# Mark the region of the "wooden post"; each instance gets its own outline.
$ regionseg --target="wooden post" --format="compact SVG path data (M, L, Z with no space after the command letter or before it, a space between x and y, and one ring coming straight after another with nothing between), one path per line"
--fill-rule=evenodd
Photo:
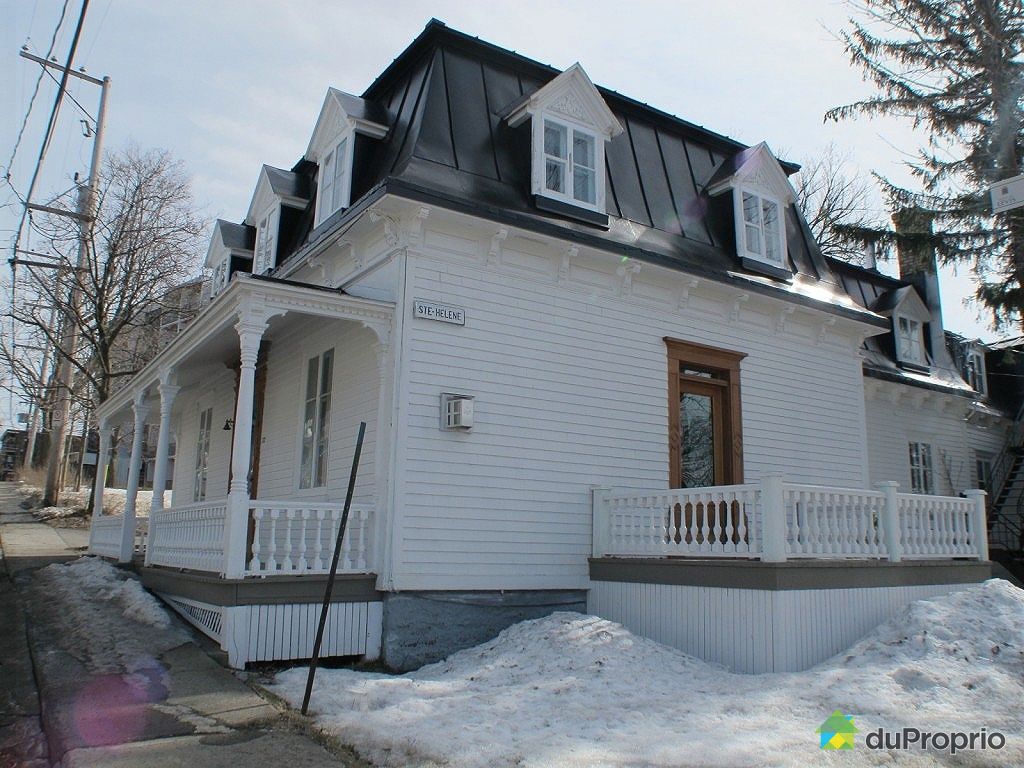
M875 484L876 488L885 494L885 499L880 520L882 532L888 555L888 560L892 562L901 562L903 553L902 544L902 535L899 516L898 495L899 483L895 481L882 481Z
M134 427L129 467L129 473L126 494L126 502L122 522L122 534L119 562L130 562L133 556L134 548L137 495L139 487L139 478L142 462L142 447L146 417L149 409L145 404L145 391L139 391L133 400Z
M599 558L608 555L610 546L610 500L612 488L608 486L595 486L591 488L592 494L592 507L593 511L592 520L592 557Z
M239 337L240 349L240 364L233 433L231 468L232 475L229 489L225 530L225 569L224 574L226 578L243 578L246 566L246 551L248 540L249 494L248 476L250 467L254 396L255 392L255 371L261 339L266 327L266 319L250 314L241 316L235 327Z
M980 561L987 561L989 557L989 549L986 513L986 491L978 489L971 489L964 492L965 497L972 501L974 505L971 520L971 526L972 538Z
M760 483L760 490L763 514L762 527L762 550L761 559L766 562L783 562L787 560L786 545L786 526L783 478L783 473L769 473L762 476Z

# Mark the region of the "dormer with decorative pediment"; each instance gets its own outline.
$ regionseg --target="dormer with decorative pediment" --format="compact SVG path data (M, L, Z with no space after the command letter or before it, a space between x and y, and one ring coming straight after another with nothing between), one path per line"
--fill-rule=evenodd
M707 194L713 196L732 191L737 254L745 268L787 280L792 274L787 251L786 210L796 199L796 194L783 169L765 142L735 154L718 168L707 185Z
M215 224L204 266L211 272L210 283L210 298L214 298L226 288L234 271L250 271L256 232L249 226L218 219Z
M261 170L254 194L244 221L246 225L256 228L252 274L262 275L277 266L283 227L298 219L308 204L310 196L306 179L299 174L270 166L264 165Z
M512 128L531 120L532 152L532 192L538 207L553 212L572 216L603 225L607 225L605 144L623 131L622 126L581 66L576 63L512 107L506 119Z
M925 345L924 327L931 321L930 311L916 290L911 286L904 286L881 294L870 308L878 314L891 319L895 348L896 359L899 366L912 371L930 372L930 362Z
M391 118L385 108L371 101L330 88L325 98L304 159L317 165L317 202L314 221L314 229L326 221L335 213L348 207L351 202L353 169L358 136L376 140L383 140L388 134Z

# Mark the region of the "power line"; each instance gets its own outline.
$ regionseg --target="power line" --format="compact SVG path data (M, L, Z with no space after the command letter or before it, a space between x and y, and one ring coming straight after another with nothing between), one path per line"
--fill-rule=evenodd
M78 20L53 107L51 111L43 141L29 187L25 196L26 206L23 211L15 239L15 249L19 244L22 231L29 212L28 205L34 192L45 156L52 138L57 118L66 88L74 57L79 41L89 3L89 0L83 0Z
M13 164L29 120L35 100L38 94L43 76L47 71L44 66L37 79L27 110L17 135L5 173L6 179L10 182L11 173L13 168ZM60 29L64 20L69 2L69 0L64 0L59 19L50 42L48 51L45 58L49 59L52 55Z

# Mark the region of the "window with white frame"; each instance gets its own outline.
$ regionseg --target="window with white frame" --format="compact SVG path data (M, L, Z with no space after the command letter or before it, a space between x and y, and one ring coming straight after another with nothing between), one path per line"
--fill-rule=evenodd
M991 495L993 492L993 457L989 454L979 452L975 452L975 477L976 483L974 487L984 490Z
M565 122L548 117L543 117L543 194L590 208L597 209L599 182L603 183L598 166L598 142L596 134Z
M330 421L334 349L329 349L321 355L314 356L308 359L302 430L302 438L299 481L299 488L323 487L326 483L329 443L329 425Z
M196 443L193 501L197 502L205 500L207 491L208 463L212 426L212 407L200 412L200 420Z
M897 353L899 361L920 365L926 365L923 343L923 326L920 321L906 316L898 316L895 321L896 325Z
M276 253L278 208L276 207L266 214L258 224L254 257L253 274L263 274L274 265Z
M911 492L918 494L935 494L935 482L931 444L920 442L909 442L909 455L911 479Z
M984 355L983 351L975 347L971 347L966 351L964 365L964 371L965 377L969 385L978 393L983 395L987 393Z
M777 200L740 188L737 193L742 219L742 228L737 234L740 239L740 256L747 256L779 267L784 264L785 244L784 228L782 221L782 206Z
M350 201L352 150L353 142L351 136L346 135L331 145L320 164L318 178L317 224L321 223L337 211L348 206Z
M228 260L224 259L214 269L211 281L211 287L210 294L212 298L219 294L227 285L228 279Z

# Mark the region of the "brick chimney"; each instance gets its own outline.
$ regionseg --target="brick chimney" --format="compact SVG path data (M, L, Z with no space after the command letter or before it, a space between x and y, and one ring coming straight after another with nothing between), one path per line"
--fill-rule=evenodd
M900 278L915 287L929 310L930 318L926 334L926 339L933 362L942 367L947 367L947 353L943 326L935 250L930 238L933 231L931 215L918 208L904 208L892 214L896 235L896 244Z

